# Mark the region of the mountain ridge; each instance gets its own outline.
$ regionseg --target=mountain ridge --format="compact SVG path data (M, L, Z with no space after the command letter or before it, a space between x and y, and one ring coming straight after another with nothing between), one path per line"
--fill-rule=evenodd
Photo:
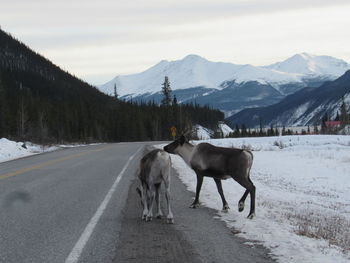
M299 53L281 62L274 63L266 66L255 66L248 64L242 65L225 62L212 62L200 56L192 54L187 56L180 60L171 61L163 60L150 68L142 72L134 74L117 76L110 81L98 87L102 92L111 95L114 91L114 85L116 85L120 96L137 96L148 93L152 94L159 91L165 76L168 76L173 85L172 86L173 90L201 87L220 90L226 88L225 83L234 81L239 84L251 81L256 81L262 84L269 84L284 95L289 95L288 91L279 89L280 85L291 84L289 83L303 84L309 80L317 78L323 78L327 80L332 80L344 73L348 69L350 69L350 65L343 60L327 56L318 56L305 53Z
M231 125L240 124L244 124L250 127L257 127L261 121L263 125L291 126L319 124L323 116L326 114L333 120L340 109L343 96L348 106L350 102L350 69L341 76L335 80L326 82L319 87L306 87L288 96L279 102L275 104L264 107L245 109L226 119Z

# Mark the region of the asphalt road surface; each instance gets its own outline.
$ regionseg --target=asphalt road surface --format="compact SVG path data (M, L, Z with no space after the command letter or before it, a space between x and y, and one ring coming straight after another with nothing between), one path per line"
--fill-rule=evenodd
M217 212L206 208L192 209L188 208L194 194L189 193L173 171L171 184L172 206L176 224L168 225L165 219L155 219L151 222L141 222L141 205L135 190L138 183L136 179L136 171L139 160L148 149L147 143L117 143L81 147L66 149L11 161L0 164L0 262L31 262L35 263L74 262L233 262L274 262L269 256L269 251L258 245L253 247L243 244L248 241L237 237L231 229L227 228L224 223L213 218Z

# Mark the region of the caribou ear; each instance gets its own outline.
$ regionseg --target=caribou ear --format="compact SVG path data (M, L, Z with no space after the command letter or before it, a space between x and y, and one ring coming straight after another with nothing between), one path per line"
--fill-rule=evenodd
M187 141L185 136L184 135L181 135L180 139L179 137L179 141L180 145L182 145Z

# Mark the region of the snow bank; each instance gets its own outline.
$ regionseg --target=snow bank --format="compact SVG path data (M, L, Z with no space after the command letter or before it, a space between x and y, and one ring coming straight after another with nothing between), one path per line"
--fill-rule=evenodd
M214 145L229 147L244 147L252 150L254 155L254 161L250 177L256 186L257 217L251 220L246 219L249 209L249 198L247 198L245 211L238 213L236 204L245 190L233 180L226 180L223 184L225 195L231 209L228 213L221 213L222 204L214 181L205 177L200 198L203 205L219 210L217 218L225 221L228 226L234 228L238 235L258 242L269 248L279 262L350 262L350 136L331 136L311 135L309 136L293 136L254 138L221 139L209 140ZM180 157L172 155L173 165L179 172L179 176L190 191L195 192L196 182L196 177L193 171L187 167Z
M11 141L5 138L1 138L0 141L0 162L3 162L23 157L44 152L51 151L58 149L58 147L54 146L49 147L45 147L38 145L33 144L29 142L25 143L26 148L22 147L25 144L22 142L17 142Z

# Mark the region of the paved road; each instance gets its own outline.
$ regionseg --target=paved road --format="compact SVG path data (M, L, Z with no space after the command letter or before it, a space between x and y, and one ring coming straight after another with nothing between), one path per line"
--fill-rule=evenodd
M164 220L155 220L149 223L142 222L140 218L141 208L135 190L137 183L135 176L137 164L144 151L146 143L122 143L118 144L107 144L67 149L21 159L0 164L0 262L119 262L273 262L268 256L268 251L261 247L252 248L243 244L246 240L238 239L222 222L212 219L216 212L205 208L192 210L187 207L192 197L186 190L183 184L174 175L172 182L173 209L175 220L175 225L167 225Z

